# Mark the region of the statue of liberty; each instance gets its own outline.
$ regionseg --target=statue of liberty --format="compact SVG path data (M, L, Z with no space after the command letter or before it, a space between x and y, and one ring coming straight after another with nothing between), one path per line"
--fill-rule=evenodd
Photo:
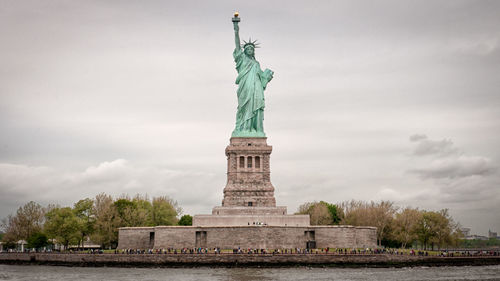
M255 58L255 49L258 48L256 41L249 40L247 43L245 40L243 45L241 45L239 35L239 28L238 24L240 20L237 11L232 19L235 33L235 48L233 55L236 63L236 67L238 74L236 81L238 88L237 93L238 101L238 105L236 117L236 126L231 137L266 137L263 129L264 109L265 105L264 92L268 83L273 77L273 71L267 69L264 71L261 70L259 62Z

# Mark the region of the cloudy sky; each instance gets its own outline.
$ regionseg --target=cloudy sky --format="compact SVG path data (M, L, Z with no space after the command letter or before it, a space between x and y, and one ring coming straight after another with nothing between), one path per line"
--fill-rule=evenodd
M231 19L234 10L241 14L240 31L242 38L254 37L262 43L255 55L263 67L276 72L266 91L265 130L273 150L271 167L278 205L286 205L291 213L305 201L324 200L334 203L346 200L393 200L397 205L432 210L448 208L455 219L478 234L486 234L489 229L500 232L500 1L494 1L205 1L48 1L2 0L0 6L0 217L4 217L31 199L42 204L72 205L77 200L104 192L115 196L140 193L152 196L167 195L175 199L187 214L210 213L213 206L220 205L225 184L226 160L224 153L234 125L237 101L233 58L234 38Z

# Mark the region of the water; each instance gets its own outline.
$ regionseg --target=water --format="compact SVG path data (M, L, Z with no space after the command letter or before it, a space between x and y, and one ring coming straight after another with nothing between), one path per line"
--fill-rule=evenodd
M52 280L56 281L69 280L73 281L82 280L118 280L122 281L143 280L147 281L160 280L180 280L184 281L199 280L216 280L229 281L233 280L250 281L256 280L260 281L273 280L327 280L350 281L370 280L399 281L434 280L500 280L500 265L493 266L461 267L425 267L403 268L309 268L305 267L289 268L165 268L106 268L49 266L11 265L0 265L0 280Z

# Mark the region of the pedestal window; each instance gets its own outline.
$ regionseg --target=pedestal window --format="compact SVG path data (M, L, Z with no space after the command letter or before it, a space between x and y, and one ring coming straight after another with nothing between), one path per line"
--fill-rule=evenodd
M241 168L245 168L245 158L244 156L240 156L239 159L239 163L240 161L239 166Z

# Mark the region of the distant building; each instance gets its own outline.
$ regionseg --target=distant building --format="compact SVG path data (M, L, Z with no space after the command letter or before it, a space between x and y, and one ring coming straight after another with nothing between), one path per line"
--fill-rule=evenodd
M460 228L460 230L459 230L462 234L464 238L468 238L466 237L470 236L470 230L472 229L468 228Z
M493 238L500 239L500 238L497 233L498 232L492 232L490 229L488 232L488 236L485 236L473 234L470 233L471 229L469 228L463 227L465 228L460 228L459 230L462 234L465 240L487 240L491 238Z
M84 240L83 246L81 245L70 245L69 244L68 249L78 250L80 249L87 250L94 250L101 249L101 245L97 244L89 239L88 237L85 242Z
M489 238L485 236L477 235L472 235L468 236L464 239L471 240L488 240Z
M24 252L28 243L27 242L26 240L19 240L16 244L16 250L22 252Z

